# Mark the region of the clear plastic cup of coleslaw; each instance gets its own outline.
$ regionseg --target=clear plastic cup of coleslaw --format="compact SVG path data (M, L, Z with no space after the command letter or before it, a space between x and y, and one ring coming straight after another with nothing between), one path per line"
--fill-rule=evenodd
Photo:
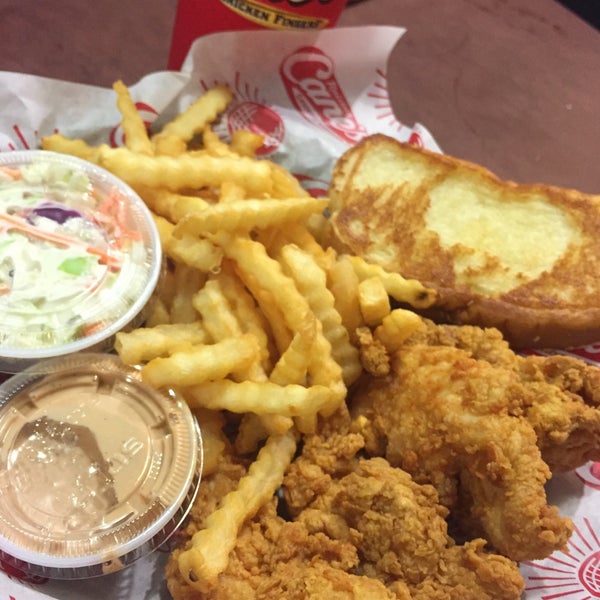
M142 200L129 186L106 170L76 157L42 150L0 152L0 372L15 373L43 359L84 351L110 351L116 332L140 324L160 276L162 263L160 240L152 216Z

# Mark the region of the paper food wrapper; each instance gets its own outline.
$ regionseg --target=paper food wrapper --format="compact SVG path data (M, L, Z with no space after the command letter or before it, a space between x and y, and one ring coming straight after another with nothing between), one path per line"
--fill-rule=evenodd
M224 139L234 129L249 128L267 136L262 154L288 168L315 194L325 193L334 163L343 152L366 135L379 132L440 152L432 135L421 124L404 125L393 112L387 92L386 67L389 54L405 31L397 27L363 27L304 32L257 31L220 33L200 38L194 43L180 72L159 72L150 74L129 87L143 119L157 128L188 106L200 93L216 84L227 84L234 92L235 100L215 128ZM0 72L0 151L36 148L43 136L56 132L95 143L123 144L123 136L113 90L14 73ZM590 463L575 472L555 477L548 485L549 500L574 519L576 528L567 553L557 553L548 559L520 565L526 582L526 599L559 598L600 598L600 463ZM43 598L89 600L166 600L170 597L165 584L164 568L170 549L168 545L121 572L88 581L55 581L29 576L0 563L0 600L38 600ZM576 353L591 361L598 357L600 346L583 348Z

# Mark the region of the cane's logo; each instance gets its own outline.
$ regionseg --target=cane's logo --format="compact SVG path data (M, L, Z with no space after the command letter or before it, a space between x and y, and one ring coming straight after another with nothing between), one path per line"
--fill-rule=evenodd
M325 128L348 143L355 143L366 135L367 131L356 119L342 90L335 76L334 64L331 58L319 49L314 47L302 47L283 60L280 67L280 73L289 97L297 110L309 121L314 124Z

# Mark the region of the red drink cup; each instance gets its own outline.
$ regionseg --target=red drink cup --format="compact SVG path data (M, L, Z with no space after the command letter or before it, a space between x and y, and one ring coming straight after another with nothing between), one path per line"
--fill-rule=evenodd
M320 29L334 25L346 4L346 0L178 0L168 65L169 69L175 70L179 69L193 41L203 35L220 31L259 29L265 28L281 30L303 30Z

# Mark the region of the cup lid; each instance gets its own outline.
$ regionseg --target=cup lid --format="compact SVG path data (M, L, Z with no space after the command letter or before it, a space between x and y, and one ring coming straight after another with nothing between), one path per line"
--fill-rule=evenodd
M198 425L186 403L173 392L160 392L143 383L138 369L124 365L116 355L82 353L48 360L9 378L0 388L0 556L28 573L54 578L70 579L90 577L119 570L158 547L173 533L188 513L198 488L202 465L202 444Z

